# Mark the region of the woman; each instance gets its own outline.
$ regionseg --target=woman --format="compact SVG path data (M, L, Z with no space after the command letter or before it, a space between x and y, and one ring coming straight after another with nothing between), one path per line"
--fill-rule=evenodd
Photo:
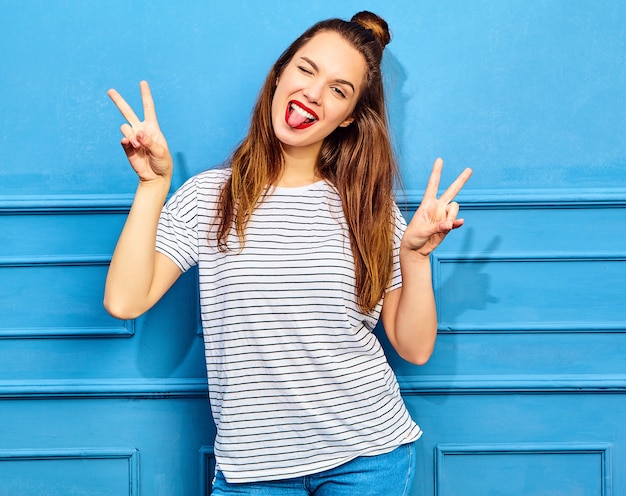
M162 209L172 177L172 161L165 138L160 132L148 83L140 83L145 118L142 122L115 89L108 93L128 122L122 126L122 146L139 179L136 195L111 263L105 290L105 306L113 316L131 320L151 308L185 270L198 264L202 316L212 412L217 429L215 444L217 471L212 494L333 495L408 494L413 476L413 442L422 434L403 403L395 377L372 330L381 316L390 343L405 360L423 365L433 352L437 327L429 256L449 231L462 225L454 198L472 173L467 168L438 200L436 196L443 162L436 160L422 203L407 228L392 198L397 173L388 135L380 67L383 50L390 38L386 22L370 12L360 12L350 21L331 19L312 26L282 54L267 77L254 110L248 136L235 151L227 168L202 172L185 183Z

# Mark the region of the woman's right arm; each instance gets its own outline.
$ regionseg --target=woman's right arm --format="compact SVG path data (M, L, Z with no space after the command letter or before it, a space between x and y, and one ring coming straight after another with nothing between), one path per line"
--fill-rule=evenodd
M157 228L160 213L170 188L172 172L172 159L165 139L159 127L149 86L144 80L140 83L145 121L139 120L132 109L116 90L109 90L109 95L127 121L121 128L123 136L121 143L129 161L140 179L132 206L114 252L106 280L104 300L104 306L111 315L121 319L132 319L142 314L154 305L181 275L181 270L172 260L155 250Z

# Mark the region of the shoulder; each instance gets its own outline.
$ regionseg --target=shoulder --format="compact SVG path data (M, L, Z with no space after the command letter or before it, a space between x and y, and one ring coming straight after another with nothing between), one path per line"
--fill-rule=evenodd
M399 249L399 244L402 238L407 227L407 222L403 214L395 200L392 207L392 208L394 239L394 246Z
M199 173L188 180L187 183L192 182L198 190L202 190L206 189L210 190L216 188L221 190L224 184L231 176L231 168L216 168L214 169L209 169Z
M224 184L230 176L230 168L220 168L218 169L209 169L199 173L186 180L181 187L176 190L174 197L186 197L190 196L201 197L213 197L218 196Z

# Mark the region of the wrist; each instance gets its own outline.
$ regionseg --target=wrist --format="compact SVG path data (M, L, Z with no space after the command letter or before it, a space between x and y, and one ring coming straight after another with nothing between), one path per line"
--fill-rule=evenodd
M167 173L169 174L159 175L155 174L154 177L148 178L139 178L138 187L154 188L165 188L169 189L171 183L172 175L171 173Z
M165 198L168 194L170 189L171 183L171 174L166 176L157 176L153 179L145 180L143 179L139 181L137 188L137 193L142 192L143 194L156 195Z
M421 253L417 250L412 249L405 246L401 245L399 254L401 263L408 263L421 265L426 264L430 265L430 254L425 255Z

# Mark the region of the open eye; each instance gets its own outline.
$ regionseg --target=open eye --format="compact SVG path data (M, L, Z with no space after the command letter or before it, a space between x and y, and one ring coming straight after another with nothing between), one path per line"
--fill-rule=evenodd
M337 86L334 86L331 88L333 92L334 92L339 96L342 98L346 98L346 94L341 88Z

